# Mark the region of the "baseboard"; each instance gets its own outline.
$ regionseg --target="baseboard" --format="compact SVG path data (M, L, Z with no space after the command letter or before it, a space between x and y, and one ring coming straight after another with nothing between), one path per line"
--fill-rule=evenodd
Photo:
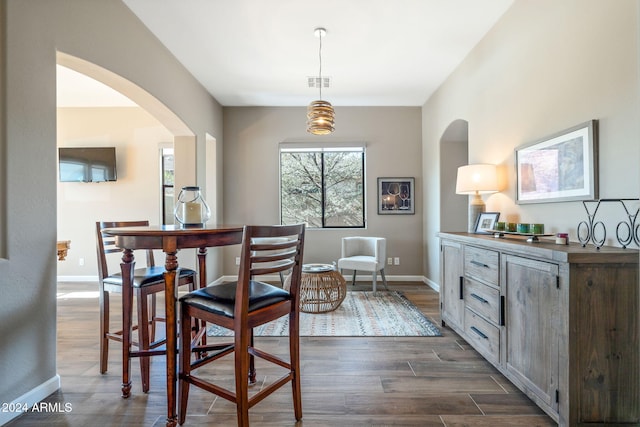
M61 382L59 374L55 376L29 391L8 404L8 407L11 411L14 407L17 412L8 412L0 411L0 426L4 425L23 414L25 408L29 410L37 403L43 400L61 387Z
M423 276L401 275L387 275L386 278L388 282L420 282L424 283L439 293L440 288L439 284ZM57 279L60 282L97 282L98 280L97 276L58 276ZM237 280L237 276L227 275L229 276L223 276L210 283L210 284L214 285L229 281L233 281ZM262 279L269 282L276 281L280 281L280 277L277 275L264 275ZM371 281L371 274L364 275L356 275L356 281ZM351 275L346 275L344 280L351 281ZM378 278L378 283L382 282L381 278Z
M98 282L98 276L57 276L57 281L60 282Z
M226 276L222 276L214 281L209 283L209 285L215 285L227 282L238 281L238 275L228 275ZM280 282L280 275L261 275L259 280L267 282Z
M423 282L423 276L401 275L386 275L386 280L389 282ZM360 276L356 276L356 281L362 280L365 281L371 281L371 275L366 275ZM380 277L377 279L377 283L381 283L382 281ZM349 280L350 276L346 275L344 280Z
M401 275L386 275L387 282L420 282L425 283L437 291L440 287L435 283L427 279L423 276ZM230 276L223 276L210 284L214 285L229 281L233 281L237 280L237 276ZM371 274L356 275L356 282L371 282L372 278ZM278 275L263 275L260 279L268 282L275 281L281 281ZM346 281L350 283L352 279L351 275L348 274L344 276ZM381 284L382 282L381 276L377 278L377 283Z
M440 292L440 288L439 284L428 278L424 277L423 278L423 282L433 289L434 290L439 293Z

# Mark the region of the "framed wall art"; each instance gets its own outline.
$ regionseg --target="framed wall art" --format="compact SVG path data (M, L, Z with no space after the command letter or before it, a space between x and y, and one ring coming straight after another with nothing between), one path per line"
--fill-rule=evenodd
M415 181L413 177L405 178L378 178L378 214L415 214Z
M598 151L597 120L592 120L538 141L518 147L515 152L517 182L516 193L516 200L517 204L558 202L577 200L593 200L598 198Z

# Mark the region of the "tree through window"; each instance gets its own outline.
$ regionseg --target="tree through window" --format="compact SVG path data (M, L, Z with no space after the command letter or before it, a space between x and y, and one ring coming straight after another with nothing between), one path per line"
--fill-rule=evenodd
M364 147L349 147L347 148L280 148L281 224L306 223L308 227L321 228L363 228L365 224L364 203Z

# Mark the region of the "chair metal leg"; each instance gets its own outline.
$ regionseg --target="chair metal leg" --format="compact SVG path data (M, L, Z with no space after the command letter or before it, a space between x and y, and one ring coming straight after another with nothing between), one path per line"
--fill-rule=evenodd
M387 291L388 289L387 283L385 275L384 268L380 270L380 273L383 281L384 287L385 287Z
M376 292L377 290L377 271L374 271L372 275L373 276L372 281L372 287L373 292Z
M356 270L353 270L352 285L353 286L355 286L356 276Z

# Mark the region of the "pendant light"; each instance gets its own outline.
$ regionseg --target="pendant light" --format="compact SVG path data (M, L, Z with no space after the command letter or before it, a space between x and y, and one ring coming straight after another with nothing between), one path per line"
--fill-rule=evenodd
M313 33L320 39L319 46L319 99L311 102L307 109L307 132L316 135L324 135L332 133L334 130L334 110L331 104L327 101L322 100L322 87L323 83L322 74L322 37L326 35L326 29L322 28L316 28Z

